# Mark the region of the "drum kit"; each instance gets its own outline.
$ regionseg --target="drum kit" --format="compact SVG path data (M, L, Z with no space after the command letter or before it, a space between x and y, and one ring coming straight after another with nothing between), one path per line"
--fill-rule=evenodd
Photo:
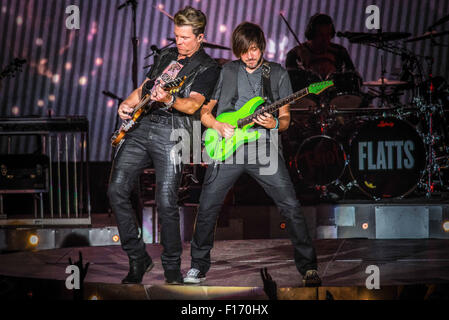
M449 86L444 78L432 76L433 58L417 55L391 42L403 39L410 42L432 39L432 45L444 45L435 43L435 39L449 32L432 32L413 38L406 33L380 31L376 34L344 32L351 43L373 46L380 50L401 56L403 64L400 81L385 78L384 58L382 54L382 74L378 80L363 82L359 74L354 71L333 73L326 78L334 81L336 87L319 97L311 97L291 105L292 124L283 137L286 156L291 169L303 185L316 190L325 198L336 189L338 198L345 198L353 190L360 191L371 199L378 200L394 198L400 199L416 191L428 198L438 195L445 195L449 190L449 142L448 125L446 116L449 111ZM288 71L294 88L325 80L313 72L305 70ZM428 75L424 76L423 60L428 63ZM410 102L401 102L399 98L406 93ZM373 98L378 98L380 102L376 108L372 104ZM363 92L362 88L368 88L368 92Z

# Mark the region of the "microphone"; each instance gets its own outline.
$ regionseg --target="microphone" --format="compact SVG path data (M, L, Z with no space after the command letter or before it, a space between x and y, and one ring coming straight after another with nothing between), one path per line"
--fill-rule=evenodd
M150 49L158 54L160 54L161 50L155 45L151 45L150 48Z
M102 91L102 93L106 96L111 97L109 98L115 99L121 101L122 101L124 100L114 94L108 91Z
M137 5L137 1L135 0L127 0L127 1L118 7L117 10L120 10L128 6L129 5Z
M352 38L359 35L359 33L353 32L347 32L349 31L341 32L340 31L335 34L339 37L341 37L350 39Z

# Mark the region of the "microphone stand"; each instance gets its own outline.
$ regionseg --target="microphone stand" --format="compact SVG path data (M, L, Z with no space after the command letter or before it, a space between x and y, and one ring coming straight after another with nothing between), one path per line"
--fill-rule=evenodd
M123 98L119 97L112 93L108 91L102 91L103 95L107 96L113 99L118 101L118 105L119 107L124 100ZM113 131L114 133L118 128L119 120L120 118L118 114L116 112L115 123ZM111 157L111 163L113 160L114 156L114 152L112 152Z
M120 5L117 9L120 10L128 6L129 5L131 5L132 11L132 40L133 55L132 72L132 76L133 88L136 89L138 88L138 44L137 31L136 20L137 4L138 4L136 0L127 0L126 2Z
M283 20L287 26L287 27L294 37L298 44L299 45L301 45L301 41L300 43L299 39L296 34L293 30L288 22L282 13L280 13L280 15Z

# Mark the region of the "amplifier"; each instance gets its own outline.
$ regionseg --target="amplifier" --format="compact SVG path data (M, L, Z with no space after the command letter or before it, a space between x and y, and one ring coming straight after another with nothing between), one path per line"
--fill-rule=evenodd
M46 155L24 154L15 154L13 155L0 155L0 190L43 190L48 191L47 181L46 177L48 170L49 159Z

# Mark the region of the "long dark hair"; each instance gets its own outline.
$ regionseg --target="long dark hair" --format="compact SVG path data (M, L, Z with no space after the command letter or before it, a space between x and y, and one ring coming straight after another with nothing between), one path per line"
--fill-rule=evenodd
M249 49L252 44L254 44L264 53L266 46L266 42L264 33L260 26L249 22L243 22L233 31L232 38L232 50L236 57L240 58L242 54L246 53Z

